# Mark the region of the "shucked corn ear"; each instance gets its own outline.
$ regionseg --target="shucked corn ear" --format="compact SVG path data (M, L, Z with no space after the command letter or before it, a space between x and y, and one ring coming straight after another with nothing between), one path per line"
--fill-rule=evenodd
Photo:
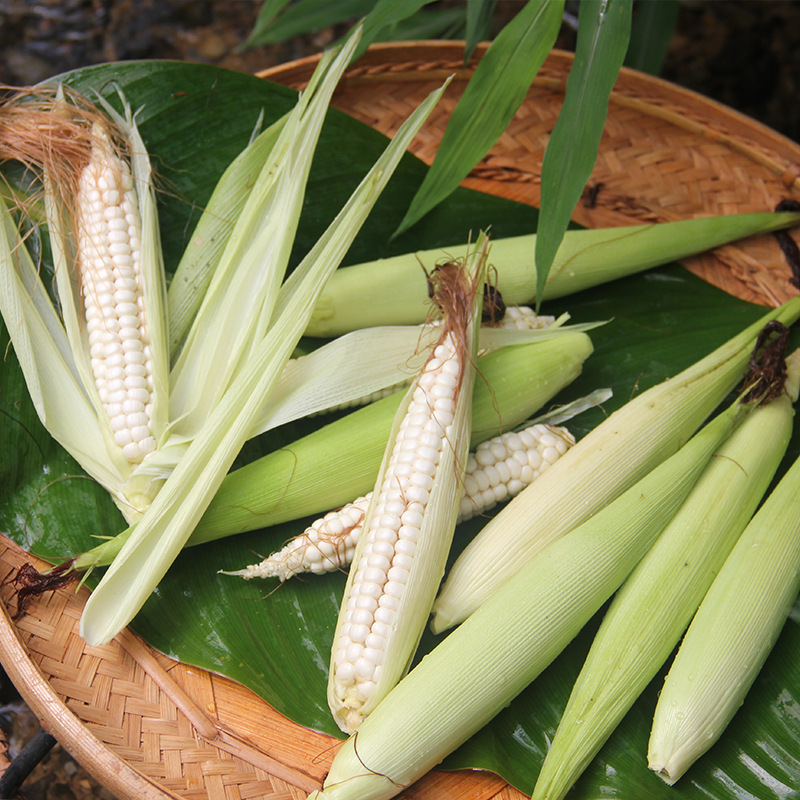
M138 518L161 484L141 471L144 463L165 437L168 403L168 359L164 346L163 273L149 162L129 109L121 116L109 110L110 122L61 96L39 102L32 98L3 109L12 130L17 122L29 140L30 154L23 145L21 158L34 170L43 170L44 193L61 315L60 319L6 206L0 201L0 282L0 308L38 414L50 432L112 496L128 520ZM81 159L65 168L57 156L66 141L81 152ZM0 149L3 158L18 156L12 135L4 129ZM124 134L129 139L132 159L129 165L111 141ZM77 213L71 219L61 208L66 194Z
M720 414L684 446L612 503L525 565L481 607L422 660L381 703L337 752L321 791L310 794L313 800L388 800L416 780L488 722L527 686L561 651L622 582L674 514L711 457L747 411L737 403Z
M796 460L750 522L713 582L687 632L663 685L656 709L648 749L648 764L667 784L673 784L717 741L739 708L774 644L800 591L800 460Z
M541 300L558 297L714 248L733 240L798 224L800 217L797 213L783 212L735 215L615 228L567 231L557 252ZM319 299L307 331L308 336L336 336L351 329L388 324L413 324L423 322L427 314L427 284L419 264L435 263L445 254L455 258L463 257L466 245L460 244L402 255L346 267L336 272ZM497 287L508 305L530 304L536 296L536 271L533 262L536 234L492 240L492 262L497 271Z
M709 355L676 376L648 390L612 414L496 516L465 549L454 564L433 607L432 629L438 633L464 620L527 561L622 492L678 448L726 396L742 376L762 327L772 319L791 325L800 315L800 298L794 298L779 309L770 312Z
M328 702L338 726L352 733L405 673L424 629L450 547L460 499L460 487L468 455L474 363L482 303L482 290L487 267L487 242L482 236L462 264L441 264L434 274L434 300L443 312L444 325L431 354L400 405L354 555L333 640L328 687Z
M508 432L481 443L467 461L463 482L463 495L460 502L458 522L462 522L491 509L499 502L514 497L574 444L574 439L566 428L537 423L517 432ZM372 495L369 493L318 519L274 554L241 570L225 573L246 578L279 578L282 582L300 573L323 573L344 569L350 565Z
M370 490L374 484L395 414L404 393L400 392L349 414L286 446L228 474L186 544L192 545L326 511ZM472 444L476 445L501 430L516 426L533 415L548 401L580 374L583 362L592 353L592 343L585 333L572 333L566 336L535 343L511 346L489 353L479 360L481 380L476 381L473 394ZM129 535L130 529L74 558L74 569L83 571L110 563Z
M77 264L85 313L92 372L99 397L116 441L129 461L136 464L156 449L156 437L164 433L154 425L154 405L163 401L167 386L159 385L159 397L155 393L152 344L141 269L141 228L137 199L128 165L114 154L107 133L96 123L92 133L96 141L89 164L82 171L78 190L77 249Z
M705 594L769 486L791 438L800 356L797 352L790 360L791 376L779 397L751 412L708 465L681 508L617 593L604 617L550 745L532 796L533 800L562 799L672 652ZM709 656L716 662L720 653L709 649Z

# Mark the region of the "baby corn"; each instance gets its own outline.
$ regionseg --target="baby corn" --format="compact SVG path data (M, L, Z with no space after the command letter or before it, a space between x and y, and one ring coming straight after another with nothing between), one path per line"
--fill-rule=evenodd
M719 450L674 518L620 589L605 616L571 694L533 792L532 800L558 800L563 797L670 655L705 594L766 491L785 452L792 432L793 403L797 398L797 378L800 371L800 353L794 354L786 393L753 411Z

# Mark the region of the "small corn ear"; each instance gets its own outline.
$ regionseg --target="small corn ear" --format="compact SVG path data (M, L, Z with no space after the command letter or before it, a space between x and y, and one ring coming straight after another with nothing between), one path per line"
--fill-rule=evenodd
M559 297L661 264L666 264L747 236L799 224L800 215L793 213L762 213L724 216L626 227L567 231L557 252L541 300ZM445 253L454 258L462 258L467 247L459 245L405 254L349 267L337 271L318 302L306 333L311 336L336 336L353 329L385 324L415 324L425 321L427 313L427 284L418 263L436 263ZM536 238L536 234L493 240L492 251L493 266L497 269L497 287L508 305L532 303L536 292L536 270L532 261ZM369 303L360 300L365 287L369 287Z
M534 789L531 800L561 800L669 656L768 487L791 438L796 387L794 379L790 384L794 397L784 393L777 399L752 411L717 453L680 509L620 589L606 613L571 694ZM792 370L797 373L800 363L795 353Z
M733 388L742 376L761 329L772 318L789 324L800 316L800 298L794 298L782 307L769 313L709 355L676 376L642 393L610 416L581 441L489 523L456 560L433 607L432 629L437 633L465 619L525 562L613 499L680 446Z
M800 589L800 460L796 460L748 525L711 586L689 628L664 683L656 709L648 749L648 764L666 783L673 784L717 741L739 708L779 635Z
M495 716L553 660L618 587L672 517L717 448L730 434L747 410L736 404L717 416L674 455L589 520L530 561L470 617L439 644L391 692L338 751L321 791L312 793L313 800L389 800L420 777Z
M338 726L352 733L405 673L422 634L444 568L455 525L461 484L468 451L475 355L486 264L486 243L480 240L463 265L448 265L435 298L446 308L445 325L437 344L400 406L364 522L349 575L333 642L328 687L328 702Z

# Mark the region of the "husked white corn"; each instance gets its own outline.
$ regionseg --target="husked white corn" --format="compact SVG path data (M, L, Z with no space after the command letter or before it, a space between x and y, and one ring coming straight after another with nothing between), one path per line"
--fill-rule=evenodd
M531 330L541 329L551 326L555 321L555 317L551 316L537 315L535 311L529 306L509 306L506 307L504 316L496 327L508 329Z
M454 418L455 398L461 367L454 336L450 334L444 337L424 369L398 433L371 520L359 561L355 567L337 650L333 655L334 669L331 689L344 707L359 707L373 696L383 666L387 636L392 629L414 559L415 551L435 474L439 465L443 444Z
M515 496L570 448L576 441L566 428L538 423L517 433L507 432L479 444L468 460L464 480L464 493L459 510L459 521L463 521L489 510L498 503Z
M241 570L227 573L247 579L258 578L279 578L282 582L299 573L323 573L335 571L346 567L351 563L364 518L372 492L342 507L332 511L316 520L299 535L293 538L282 548L257 564L252 564Z
M481 443L469 457L464 478L464 495L460 504L458 521L462 522L489 510L498 503L515 496L573 445L575 440L566 428L537 423L517 433L508 432ZM298 574L309 572L319 574L344 569L351 563L372 492L314 521L305 531L291 540L282 548L257 564L252 564L241 570L227 573L247 579L258 578L279 578L282 582Z
M91 365L98 393L116 441L130 463L138 463L157 446L151 430L153 380L150 349L140 276L140 222L130 169L124 161L117 157L107 136L100 126L94 125L92 156L81 176L78 196L77 257L90 351Z

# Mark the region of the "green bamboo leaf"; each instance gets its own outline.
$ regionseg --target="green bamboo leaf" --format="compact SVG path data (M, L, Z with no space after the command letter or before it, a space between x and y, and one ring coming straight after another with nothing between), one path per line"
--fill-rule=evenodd
M490 149L505 129L524 98L536 73L553 45L561 22L563 0L530 0L523 9L499 34L480 62L451 117L431 169L426 176L396 232L401 233L413 225L454 190L474 166Z
M464 64L468 62L479 42L491 39L492 20L497 0L467 0L465 47Z
M243 46L250 47L281 42L316 31L325 29L342 22L356 19L369 13L376 0L338 0L334 2L327 0L302 0L293 4L283 13L276 17L286 4L283 0L271 0L262 8L253 31Z
M541 181L541 214L535 252L537 271L537 292L540 297L550 268L574 208L593 169L600 139L606 119L609 95L617 77L628 43L632 0L585 0L580 4L578 38L575 59L568 78L564 103L549 141L543 161Z
M624 63L629 67L654 75L659 74L671 40L675 31L679 9L679 0L658 0L658 2L637 2L634 6L630 41Z
M410 17L391 24L377 31L373 41L416 41L428 39L464 39L464 17L463 10L459 8L438 8L428 9L424 8Z
M364 27L361 41L354 56L354 60L364 53L369 45L380 38L384 40L394 38L389 33L394 26L407 20L415 15L423 7L429 4L434 0L373 0L373 7L364 20Z
M277 17L292 0L264 0L264 1L256 19L254 27L249 36L243 44L243 47L255 46L263 35L267 32Z

